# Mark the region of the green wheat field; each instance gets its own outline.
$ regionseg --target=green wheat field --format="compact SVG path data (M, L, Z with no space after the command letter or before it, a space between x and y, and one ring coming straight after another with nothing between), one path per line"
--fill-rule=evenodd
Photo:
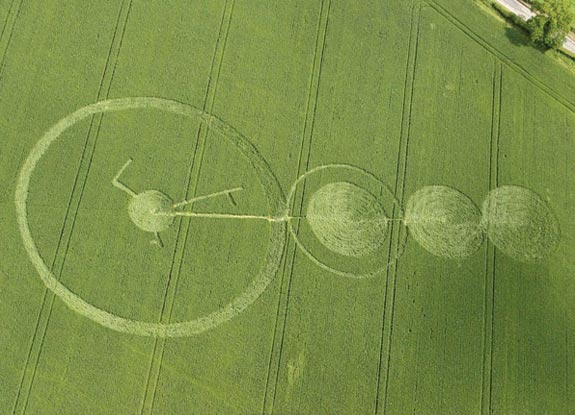
M508 25L480 0L0 0L0 414L397 415L575 415L575 72L571 63L528 46L525 34Z

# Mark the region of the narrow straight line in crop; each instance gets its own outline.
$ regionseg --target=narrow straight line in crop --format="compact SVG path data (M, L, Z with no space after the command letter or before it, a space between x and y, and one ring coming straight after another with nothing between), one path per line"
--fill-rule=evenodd
M160 191L156 190L147 190L139 194L124 183L119 180L121 176L134 159L130 158L123 166L112 180L112 185L126 193L130 196L130 202L128 206L128 210L130 218L135 225L143 231L153 233L155 237L151 242L161 247L165 246L164 245L159 233L167 229L173 224L175 216L179 215L183 212L176 212L175 209L189 205L199 201L226 195L243 190L243 188L239 187L196 197L174 204L171 198Z
M186 211L169 213L163 213L158 211L154 211L153 214L160 216L176 217L180 216L187 217L227 219L265 220L271 222L286 222L291 220L304 219L310 219L311 216L275 216L253 215L232 214L222 213L212 213L190 212ZM341 219L340 223L377 223L395 221L407 223L405 220L400 219L378 218L379 219L363 220L352 220ZM316 219L337 219L337 217L331 216L313 216Z

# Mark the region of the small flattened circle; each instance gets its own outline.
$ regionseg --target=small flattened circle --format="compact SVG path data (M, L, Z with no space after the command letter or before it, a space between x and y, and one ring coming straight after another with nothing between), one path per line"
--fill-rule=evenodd
M132 198L129 203L128 208L129 217L136 226L146 232L161 232L169 228L174 222L175 217L173 214L173 202L170 197L159 191L155 190L148 190L137 195Z

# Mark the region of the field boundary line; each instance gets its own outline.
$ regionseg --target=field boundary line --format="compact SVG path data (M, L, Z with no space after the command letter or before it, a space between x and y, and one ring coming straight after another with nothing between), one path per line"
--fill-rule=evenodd
M573 103L567 98L529 72L526 68L513 61L483 38L445 8L434 0L424 0L430 7L460 30L470 38L494 56L500 61L521 75L546 94L572 112L575 112L575 103Z
M76 219L84 192L91 165L95 151L101 124L103 116L92 117L85 140L81 158L67 206L62 226L51 266L51 270L58 269L57 276L61 278L68 251L72 237ZM33 337L32 338L13 409L12 414L15 414L21 406L21 414L26 411L40 358L42 348L48 328L54 302L56 296L45 288ZM109 93L113 77L107 78L108 86L105 86L106 76L109 72L110 66L116 67L131 7L132 0L126 0L122 0L120 6L102 77L101 77L98 90L98 100L105 98ZM120 25L124 26L121 36L118 40L118 30ZM114 63L109 60L116 49ZM31 359L35 362L30 370ZM91 134L96 123L96 132ZM76 196L78 187L81 192ZM25 388L25 392L22 396L22 388ZM62 247L66 245L61 255ZM35 342L39 336L40 342ZM127 1L129 6L124 7Z
M484 303L483 341L482 348L482 380L481 403L481 415L488 415L492 414L492 391L493 381L492 374L493 364L494 330L495 275L496 271L496 249L488 239L485 260ZM491 131L488 191L498 187L499 175L499 149L502 103L503 81L503 64L496 61L494 70L493 85L492 124Z
M233 11L236 0L226 0L223 7L221 20L208 75L208 83L204 97L203 110L211 114L214 106L218 83L232 20ZM180 220L178 229L162 306L159 317L160 321L170 320L172 313L187 244L191 220ZM154 347L150 362L146 387L140 411L141 414L152 414L162 368L162 363L167 338L156 339L154 341ZM202 162L209 133L209 129L201 123L196 134L197 139L192 156L192 161L187 175L184 199L186 200L195 195L198 186Z
M13 6L16 0L12 0L8 9L8 11L4 20L4 23L0 32L0 44L2 44L2 42L6 28L8 27L8 23L11 15L12 14Z
M9 48L15 31L17 21L20 16L21 11L24 0L16 0L12 0L4 25L0 34L0 48L2 57L0 61L0 82L1 82L4 70ZM15 12L15 16L13 17L14 4L17 1L19 2ZM8 37L4 45L3 46L3 42L5 38L5 33ZM9 27L8 32L6 32L7 27Z
M402 205L404 196L411 125L417 65L417 60L419 49L420 24L422 4L421 0L415 0L412 6L412 13L403 96L403 102L402 117L398 149L394 193ZM374 407L374 414L386 413L387 403L387 398L391 361L391 343L393 331L393 324L396 290L396 284L398 263L394 263L386 272L385 295L382 313L382 320L380 345ZM392 256L393 252L399 249L402 229L400 224L395 222L392 226L388 251L388 257ZM382 376L383 372L385 377L382 390ZM397 214L394 208L393 217Z
M564 380L565 386L565 392L566 406L568 410L572 408L571 403L571 395L569 389L570 389L569 384L569 367L570 369L569 360L569 333L568 331L569 325L565 324L564 342L565 352L565 376ZM566 313L565 315L565 321L568 321Z
M295 242L289 239L285 249L285 259L280 282L280 290L276 312L276 320L272 337L270 356L262 405L262 414L269 414L273 413L279 379L287 321L289 305L289 300L293 278L297 249ZM321 77L325 54L331 7L331 0L322 0L319 13L314 52L309 84L301 143L297 164L297 178L302 174L303 170L308 171L314 130L319 97ZM291 213L295 216L300 214L303 205L305 190L305 183L304 183L298 210L294 210L298 202L298 195L295 194ZM273 379L273 390L269 390ZM281 336L278 341L277 337L281 330ZM283 306L284 312L282 317L281 311ZM299 223L295 231L299 231Z

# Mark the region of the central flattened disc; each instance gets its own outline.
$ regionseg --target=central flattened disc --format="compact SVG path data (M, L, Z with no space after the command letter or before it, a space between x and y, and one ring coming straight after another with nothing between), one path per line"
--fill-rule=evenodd
M359 257L371 254L379 248L387 237L388 219L383 207L375 197L365 189L348 182L334 182L324 186L312 195L306 216L312 231L325 247L343 256Z
M148 190L135 196L130 200L128 208L129 217L137 227L147 232L161 232L169 228L173 223L175 218L172 214L174 210L172 199L160 191L154 190Z

